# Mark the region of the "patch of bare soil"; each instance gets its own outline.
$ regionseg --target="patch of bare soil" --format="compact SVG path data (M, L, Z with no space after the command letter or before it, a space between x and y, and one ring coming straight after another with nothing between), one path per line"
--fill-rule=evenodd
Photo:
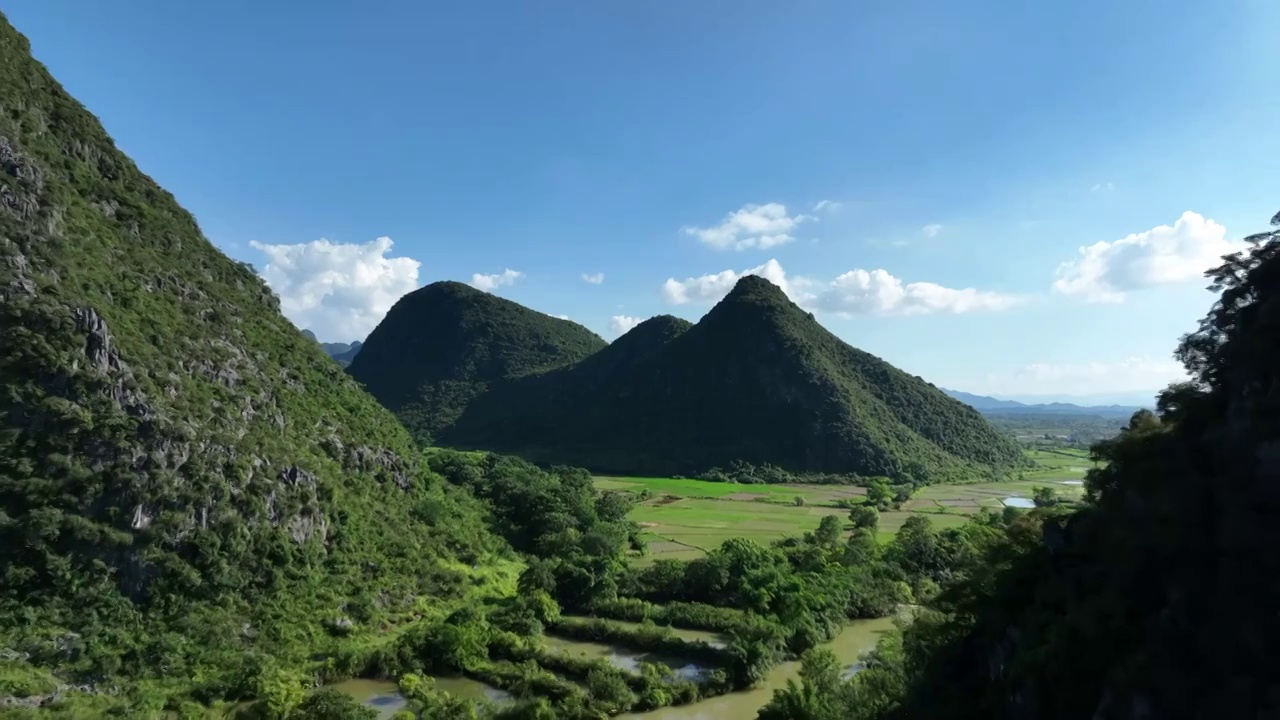
M665 495L648 503L653 506L660 506L669 505L684 499L678 496L669 495Z

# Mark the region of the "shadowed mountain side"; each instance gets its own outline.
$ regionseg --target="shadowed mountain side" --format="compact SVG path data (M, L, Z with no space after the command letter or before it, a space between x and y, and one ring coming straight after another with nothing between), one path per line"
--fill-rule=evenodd
M607 346L605 341L579 324L550 316L460 283L447 281L430 284L401 298L366 340L347 371L399 417L420 442L428 445L457 419L467 406L493 384L546 371L580 360Z
M440 438L445 444L513 451L536 461L581 464L599 471L690 475L739 460L777 465L794 471L851 472L925 481L979 474L1020 462L1017 448L998 434L973 410L926 383L840 341L765 279L749 276L692 328L672 318L648 320L601 352L570 367L496 387L472 404Z

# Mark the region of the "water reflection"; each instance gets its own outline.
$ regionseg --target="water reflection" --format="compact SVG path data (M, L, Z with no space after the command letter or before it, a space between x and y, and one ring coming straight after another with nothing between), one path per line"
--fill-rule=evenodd
M620 715L623 720L721 720L725 718L754 717L759 709L771 699L774 691L798 676L799 662L793 661L777 665L762 682L752 689L702 701L691 705ZM637 672L640 662L664 662L680 677L695 678L704 669L688 660L632 651L601 643L583 642L548 636L543 640L548 649L573 655L604 659L620 669ZM865 668L860 661L862 654L872 649L881 635L893 627L892 617L852 622L827 646L845 666L844 677L850 677ZM406 705L393 682L356 679L333 685L378 712L380 719L386 720ZM503 691L467 678L436 678L436 687L459 697L503 703L511 701L511 697ZM685 639L724 642L713 633L677 630L677 634Z
M713 698L689 705L665 708L643 713L624 714L617 717L627 720L723 720L727 718L752 718L772 697L774 690L785 686L788 679L797 678L800 664L794 661L781 664L773 669L762 683L753 689ZM846 664L845 677L851 676L863 668L859 660L863 653L874 648L880 636L894 627L892 618L856 621L846 627L827 647L833 651L841 662Z
M551 651L589 659L602 659L619 669L639 674L641 662L661 663L669 667L677 678L696 680L706 669L683 658L628 649L606 644L573 640L550 635L544 637L543 642L545 648Z
M405 708L407 701L399 692L397 684L386 680L352 679L333 684L331 687L346 693L364 705L377 711L380 719L391 718L396 712ZM435 687L456 697L474 700L485 700L498 704L504 704L512 701L512 697L504 691L468 678L458 677L440 677L434 679Z
M1004 505L1010 507L1030 509L1035 507L1034 501L1032 499L1014 496L1005 498L1002 501Z

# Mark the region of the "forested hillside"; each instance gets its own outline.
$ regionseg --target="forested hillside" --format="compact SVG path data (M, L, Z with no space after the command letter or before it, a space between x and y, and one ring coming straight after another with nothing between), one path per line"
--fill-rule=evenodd
M87 717L100 717L114 704L130 705L129 717L146 717L179 685L175 703L302 692L302 678L288 673L337 634L356 636L427 607L440 611L482 589L490 562L506 545L487 533L478 503L432 474L406 431L313 343L280 315L277 299L251 269L226 258L203 237L193 218L117 149L100 124L31 57L27 40L0 17L0 698L16 693L27 706L70 683L102 701Z
M1019 463L1019 449L992 429L976 410L950 398L933 386L839 340L765 279L749 276L693 327L672 318L656 318L640 325L606 349L570 367L503 385L467 406L455 425L440 434L442 443L512 452L537 461L572 463L607 472L641 474L695 474L739 461L780 466L789 471L891 476L907 483L987 476Z
M352 360L348 372L399 417L420 442L428 445L447 429L475 398L508 380L553 369L577 361L606 346L605 341L578 324L544 314L461 283L447 281L430 284L404 296L390 310Z
M1162 392L1156 412L1137 411L1119 437L1097 444L1093 454L1106 463L1086 479L1091 502L1073 514L1036 513L1021 533L1010 533L965 580L946 586L938 604L899 639L885 643L866 671L850 682L808 687L806 717L909 720L1016 719L1263 718L1277 715L1280 673L1274 660L1280 628L1274 609L1280 601L1275 579L1280 566L1275 550L1280 544L1280 454L1280 391L1280 230L1253 235L1254 249L1229 257L1208 275L1221 296L1196 330L1182 338L1176 353L1193 379Z

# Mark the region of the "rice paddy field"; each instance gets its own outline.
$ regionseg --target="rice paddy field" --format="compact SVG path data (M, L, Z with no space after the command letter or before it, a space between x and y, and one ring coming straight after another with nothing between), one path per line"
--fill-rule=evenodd
M633 510L630 517L643 526L649 554L635 558L644 565L658 559L691 559L717 547L728 538L743 537L765 542L813 530L826 514L846 518L849 511L841 506L851 500L856 502L866 494L864 488L841 485L747 485L687 479L635 477L596 477L595 482L600 489L650 492L651 497ZM1050 486L1065 498L1082 494L1080 483L1092 464L1083 450L1027 450L1035 465L1017 481L929 486L920 490L900 510L881 513L880 530L882 539L888 540L912 514L926 514L937 528L957 526L982 508L1000 509L1011 498L1013 503L1029 501L1036 487Z

